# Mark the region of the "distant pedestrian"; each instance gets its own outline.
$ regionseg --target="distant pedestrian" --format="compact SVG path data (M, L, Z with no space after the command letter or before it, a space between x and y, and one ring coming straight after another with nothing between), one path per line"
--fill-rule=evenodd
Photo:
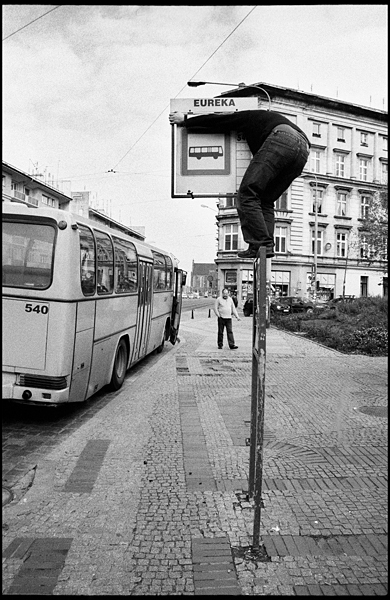
M239 322L240 320L236 308L232 299L229 295L228 289L224 288L220 296L215 300L214 311L218 319L218 330L217 341L218 349L223 349L223 337L225 326L226 330L229 349L234 350L238 348L235 343L232 326L232 315L234 315Z
M235 292L233 292L231 296L234 304L237 309L238 304L237 293Z
M279 112L260 110L247 110L228 113L219 113L205 114L188 117L182 112L174 112L169 115L170 122L194 131L227 133L231 131L242 132L252 154L252 159L242 179L237 196L237 211L239 216L243 237L248 246L246 250L237 253L238 257L248 259L256 258L258 249L265 246L267 259L274 256L274 203L301 173L309 156L310 143L304 132L295 124Z

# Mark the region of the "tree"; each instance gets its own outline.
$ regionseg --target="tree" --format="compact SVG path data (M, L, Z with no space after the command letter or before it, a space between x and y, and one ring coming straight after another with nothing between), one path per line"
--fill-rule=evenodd
M371 199L368 210L361 227L360 235L362 240L364 239L366 245L369 250L369 259L376 260L387 261L388 243L388 193L387 188L375 193Z

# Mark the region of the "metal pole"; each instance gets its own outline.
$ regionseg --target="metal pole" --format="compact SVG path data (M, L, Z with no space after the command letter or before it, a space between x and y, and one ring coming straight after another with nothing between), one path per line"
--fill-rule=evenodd
M252 391L251 424L250 466L249 477L249 495L254 497L253 549L257 550L259 546L261 511L262 476L263 462L264 413L265 395L265 374L266 352L266 298L267 294L266 283L266 250L263 246L258 252L258 256L254 262L253 289L254 303L252 365Z
M314 245L314 284L313 301L316 302L317 292L317 256L318 222L318 216L317 193L317 177L318 176L314 175L315 179L315 198L314 202L315 206L315 233L314 238L315 236Z

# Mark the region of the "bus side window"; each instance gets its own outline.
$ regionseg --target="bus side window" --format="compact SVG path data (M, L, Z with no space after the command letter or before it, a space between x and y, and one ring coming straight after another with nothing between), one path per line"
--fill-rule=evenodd
M80 263L81 285L82 291L84 295L89 295L94 294L95 290L95 248L93 235L91 230L84 225L78 224L79 231L80 253Z
M122 293L136 291L138 286L137 277L137 257L135 248L133 244L117 238L114 238L115 258L115 266L116 278L115 293Z
M172 285L173 279L172 280L173 268L171 257L167 256L165 257L166 261L166 269L167 267L166 274L166 287L167 291L172 289Z
M95 230L95 236L97 244L97 269L98 273L97 286L97 290L98 294L105 294L113 292L113 251L111 239L107 234Z
M154 262L154 267L153 286L154 290L160 290L165 289L166 285L165 268L165 260L163 255L157 252L153 252Z

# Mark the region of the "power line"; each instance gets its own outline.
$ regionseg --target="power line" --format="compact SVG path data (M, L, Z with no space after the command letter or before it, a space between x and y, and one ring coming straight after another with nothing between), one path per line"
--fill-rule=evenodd
M51 9L39 17L31 21L22 27L2 39L3 42L17 33L24 29L30 25L48 14L53 11L62 6L63 5L59 5Z
M216 53L229 38L247 18L258 6L254 6L240 22L229 34L223 41L216 49L201 66L192 76L190 80L196 76L199 72ZM122 158L118 162L111 171L115 170L115 168L119 165L135 146L149 130L165 111L169 108L169 103L159 114L143 133L134 143ZM174 97L175 98L184 90L187 84L186 83Z
M198 74L198 73L217 52L227 40L238 28L247 18L257 7L257 6L258 5L254 6L240 22L231 32L210 56L194 74L190 79L190 80Z

